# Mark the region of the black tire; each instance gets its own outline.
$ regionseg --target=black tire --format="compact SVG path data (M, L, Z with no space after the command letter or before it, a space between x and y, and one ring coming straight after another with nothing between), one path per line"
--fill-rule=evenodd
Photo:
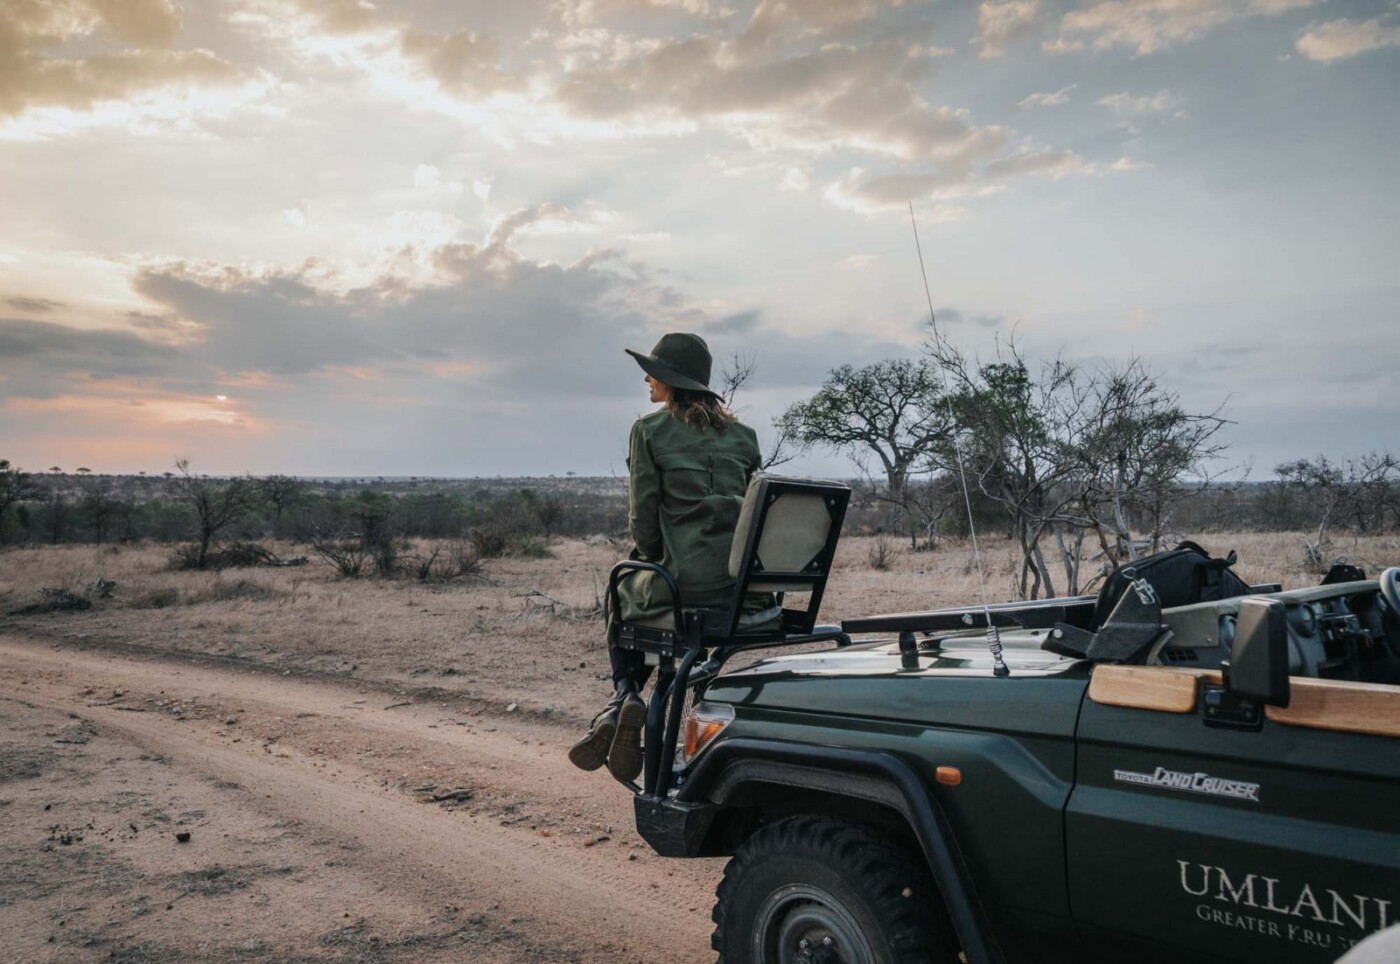
M938 894L928 871L885 837L864 826L829 817L801 816L782 819L758 831L741 845L729 863L717 889L712 944L720 964L942 964L958 959Z

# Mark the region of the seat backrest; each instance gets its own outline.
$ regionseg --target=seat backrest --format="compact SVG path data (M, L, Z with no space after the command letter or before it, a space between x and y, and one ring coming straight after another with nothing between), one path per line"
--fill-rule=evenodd
M802 622L808 624L804 632L810 632L831 565L850 493L849 486L839 483L756 474L749 484L738 520L729 561L729 573L736 581L737 602L749 591L792 592L812 593Z

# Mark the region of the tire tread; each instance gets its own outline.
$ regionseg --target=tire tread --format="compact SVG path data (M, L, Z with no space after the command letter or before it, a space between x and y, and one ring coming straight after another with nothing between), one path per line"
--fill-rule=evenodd
M891 939L892 964L926 964L956 959L935 907L938 897L930 875L887 837L862 824L820 815L801 815L782 819L760 829L740 846L728 864L716 889L711 946L718 955L717 964L762 964L726 957L727 929L732 926L730 905L741 881L770 856L803 852L839 870L845 880L868 897L873 913ZM912 880L915 898L904 896Z

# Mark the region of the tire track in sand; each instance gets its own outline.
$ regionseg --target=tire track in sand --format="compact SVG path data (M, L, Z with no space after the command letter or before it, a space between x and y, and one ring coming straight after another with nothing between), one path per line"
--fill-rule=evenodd
M251 743L235 748L204 728L153 714L146 716L84 703L83 688L128 686L139 693L165 689L323 714L354 728L448 745L471 759L510 762L512 767L493 770L490 777L560 801L595 799L605 794L620 821L630 818L630 803L614 785L552 793L562 783L583 778L553 751L540 752L538 727L516 722L495 733L473 733L469 739L425 729L443 714L439 707L405 707L415 712L394 717L389 711L356 709L354 688L168 661L105 657L99 652L57 651L11 637L0 637L0 685L15 698L82 714L184 767L210 777L237 783L282 814L353 845L355 857L398 891L420 895L426 904L453 900L532 932L535 940L558 947L561 958L585 961L709 961L706 914L685 912L698 901L708 907L708 894L675 893L693 886L688 874L669 875L663 861L626 861L620 853L603 855L483 820L463 820L462 815L423 806L405 795L367 788L372 781L347 760L333 777L303 753L263 754Z

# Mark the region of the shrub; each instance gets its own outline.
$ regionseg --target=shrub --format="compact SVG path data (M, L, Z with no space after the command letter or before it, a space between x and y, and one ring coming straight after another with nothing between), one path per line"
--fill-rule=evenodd
M374 563L376 572L381 577L392 577L399 570L402 560L403 550L407 547L407 543L388 534L384 533L368 544L368 552Z
M365 564L369 558L369 552L359 539L340 535L331 535L317 534L310 543L312 551L335 566L342 577L349 578L357 578L361 576Z
M450 566L455 575L467 578L475 578L486 579L487 573L484 562L473 544L465 540L459 540L449 545L448 550Z
M273 600L286 595L283 591L260 583L242 579L227 581L219 579L203 590L190 594L187 599L188 603L246 600L263 602Z
M473 550L478 558L498 558L504 555L509 545L510 539L507 532L495 525L489 524L474 528L469 537Z
M140 592L131 598L128 604L129 608L142 609L159 609L175 607L179 602L179 592L173 587L163 587Z
M91 608L92 602L84 595L79 595L66 588L40 588L41 601L9 611L8 615L24 615L41 613L83 611Z
M512 550L515 555L526 558L549 558L553 555L544 538L534 535L523 535L513 541Z
M186 544L177 546L173 551L170 561L170 568L178 570L192 570L202 568L204 561L198 544Z
M867 560L870 568L879 571L884 571L890 568L892 552L891 540L883 535L879 535L868 549Z

